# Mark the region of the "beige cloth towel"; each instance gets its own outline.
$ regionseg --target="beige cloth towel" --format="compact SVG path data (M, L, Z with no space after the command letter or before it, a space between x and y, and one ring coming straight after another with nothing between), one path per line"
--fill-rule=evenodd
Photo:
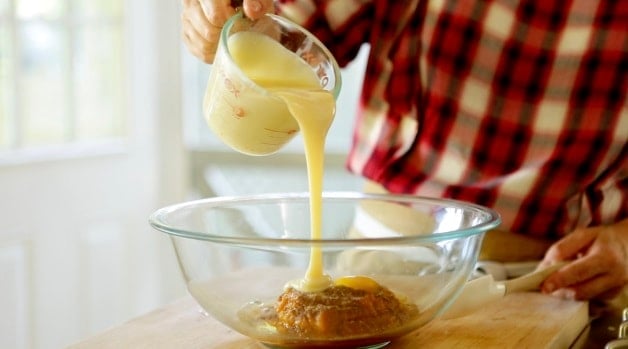
M552 243L552 241L525 236L502 230L492 230L485 234L480 252L479 259L506 263L513 262L537 261L542 259L546 251ZM363 209L392 227L399 228L403 231L403 225L413 225L416 231L416 223L425 222L425 218L413 216L409 212L393 210L378 203L369 203L368 207L363 207ZM364 187L364 191L370 193L388 193L383 187L373 182L367 182Z
M498 229L489 231L485 234L479 256L479 260L506 263L510 263L534 261L541 261L553 241L526 236ZM373 217L385 224L400 231L404 231L404 225L409 232L412 225L416 232L416 224L425 224L427 230L430 230L430 222L420 215L409 210L399 210L377 203L370 203L362 208ZM608 301L600 302L595 302L595 307L621 309L628 306L628 285L618 297ZM373 182L367 182L363 190L368 193L388 193L383 187Z

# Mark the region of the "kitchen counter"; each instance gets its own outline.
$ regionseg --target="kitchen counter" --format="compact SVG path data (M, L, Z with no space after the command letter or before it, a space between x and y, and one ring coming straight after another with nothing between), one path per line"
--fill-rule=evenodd
M588 307L586 303L561 300L536 293L520 293L509 295L473 314L457 319L437 320L389 345L385 349L415 348L419 347L440 348L478 347L483 348L603 348L604 344L616 336L616 328L621 318L620 312L607 312L601 317L591 322L588 316ZM73 345L71 349L96 348L200 348L234 349L263 348L254 341L231 330L203 312L190 296Z

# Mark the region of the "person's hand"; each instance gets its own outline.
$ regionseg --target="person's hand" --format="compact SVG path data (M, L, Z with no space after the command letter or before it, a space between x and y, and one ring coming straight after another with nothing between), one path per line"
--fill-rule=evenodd
M182 32L183 40L190 53L199 59L206 63L212 63L214 58L219 39L220 32L222 27L228 18L235 14L236 10L235 3L241 2L245 16L252 19L257 19L266 13L274 11L273 0L245 0L241 1L223 0L182 0L183 9L182 12Z
M600 299L607 300L617 296L622 289L628 282L628 218L612 225L578 229L552 245L547 252L540 266L546 266L558 261L571 261L571 262L547 278L542 285L541 291L548 294L553 294L565 298L580 300Z

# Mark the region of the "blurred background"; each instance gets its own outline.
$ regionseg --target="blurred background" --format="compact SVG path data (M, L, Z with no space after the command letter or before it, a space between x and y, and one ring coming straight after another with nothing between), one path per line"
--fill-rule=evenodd
M0 348L61 348L187 295L168 238L148 226L147 217L157 208L181 201L208 196L308 190L301 139L297 138L277 155L253 158L238 154L223 146L206 127L201 113L202 99L210 67L199 62L185 51L180 38L180 4L174 0L0 0ZM364 68L366 47L357 60L343 71L343 88L327 146L325 190L359 190L361 181L345 172L344 163L350 142L355 107Z

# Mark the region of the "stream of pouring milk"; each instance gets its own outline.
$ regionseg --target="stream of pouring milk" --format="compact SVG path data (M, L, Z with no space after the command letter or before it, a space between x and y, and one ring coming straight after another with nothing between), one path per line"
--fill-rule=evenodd
M233 60L249 78L285 102L291 114L297 121L302 134L307 165L310 197L311 239L321 239L322 201L325 141L327 133L335 114L335 99L331 93L321 88L319 80L314 71L296 55L286 49L277 42L261 34L250 32L239 32L229 38L228 46ZM321 247L316 245L311 248L309 267L303 279L291 281L289 285L303 291L314 292L325 289L332 284L331 278L324 274ZM277 62L283 62L279 68ZM248 137L245 133L241 137ZM248 48L255 47L254 51Z

